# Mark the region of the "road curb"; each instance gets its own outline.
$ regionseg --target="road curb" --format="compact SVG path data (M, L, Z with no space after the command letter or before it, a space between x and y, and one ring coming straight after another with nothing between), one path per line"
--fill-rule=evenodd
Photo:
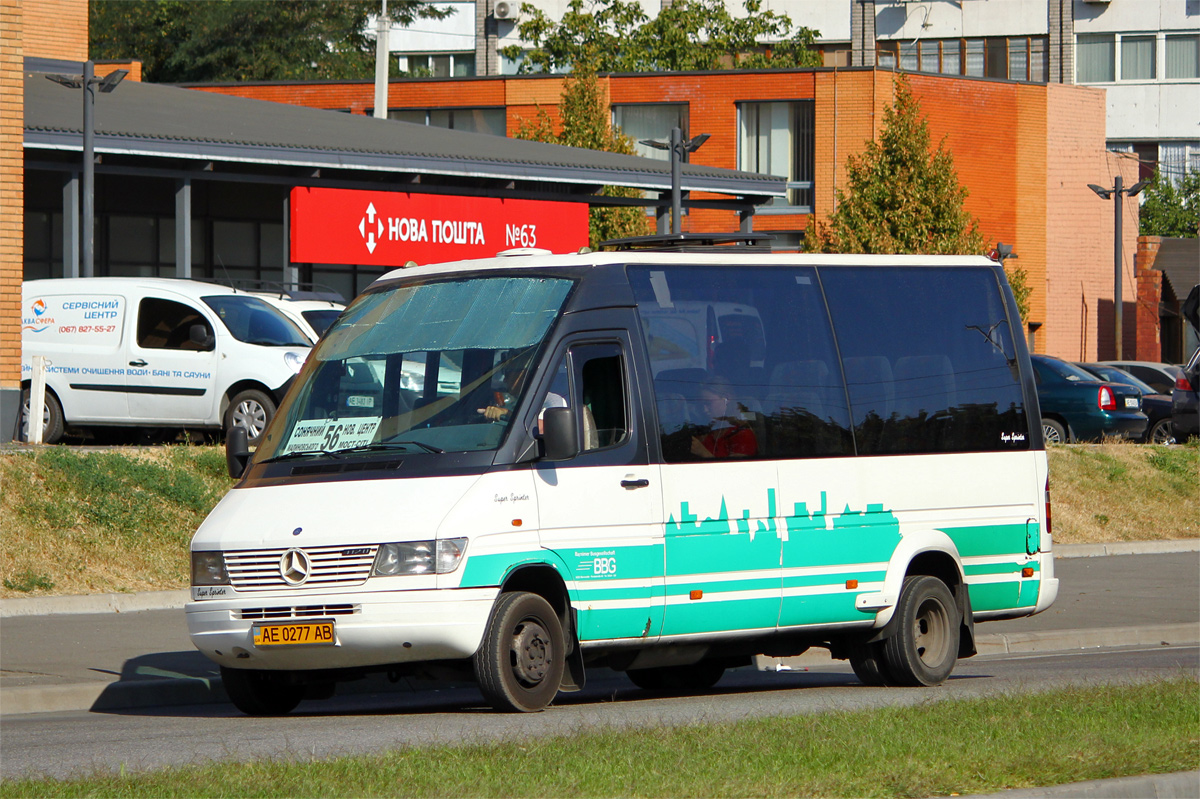
M103 711L136 708L222 703L228 701L220 678L193 677L137 680L45 686L25 686L0 689L0 716L67 711ZM977 647L981 655L1063 652L1092 648L1139 645L1143 646L1200 644L1200 624L1174 624L1145 627L1122 627L982 635L977 637ZM756 658L755 664L760 670L773 671L803 670L833 662L825 649L813 649L803 655L790 658ZM350 693L387 691L390 685L381 676L378 682L369 679L355 684Z
M1046 787L1010 790L992 794L967 796L961 799L1072 799L1085 797L1089 799L1128 799L1133 796L1142 799L1192 799L1200 795L1200 771L1186 771L1174 773L1099 780Z
M183 608L190 598L189 589L169 591L40 597L0 599L0 618L38 615L106 613ZM1176 539L1140 542L1119 542L1096 544L1059 545L1054 548L1055 559L1148 554L1171 554L1200 551L1200 538L1194 539Z

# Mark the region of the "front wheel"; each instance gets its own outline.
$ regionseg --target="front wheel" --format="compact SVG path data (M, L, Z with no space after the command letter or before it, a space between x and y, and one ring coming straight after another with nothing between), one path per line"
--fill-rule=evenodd
M48 388L45 393L41 417L42 423L42 444L56 444L62 437L65 429L65 422L61 405L54 394ZM30 406L31 401L30 390L24 389L21 396L21 439L27 442L31 439L29 421L31 417Z
M554 699L561 685L566 659L565 639L557 614L545 599L535 594L519 592L501 594L494 609L479 650L473 658L476 677L485 699L495 710L503 712L531 712L543 709Z
M274 716L285 715L295 708L305 696L306 690L304 686L290 683L285 672L247 669L233 669L222 666L220 670L224 688L233 704L244 713L251 716Z
M264 431L274 415L276 408L274 401L264 391L250 389L238 393L232 399L226 412L225 425L226 435L235 426L247 429L249 446L257 446Z
M1068 434L1066 429L1061 423L1056 420L1043 417L1042 421L1043 435L1045 443L1060 444L1066 444L1069 440Z
M931 686L940 684L947 679L957 661L961 626L957 604L945 583L933 576L913 575L905 578L901 596L895 612L898 617L898 627L895 633L884 642L884 657L888 673L898 685L915 686Z
M1155 444L1171 444L1175 443L1172 420L1168 418L1159 420L1152 429L1148 437L1149 442Z

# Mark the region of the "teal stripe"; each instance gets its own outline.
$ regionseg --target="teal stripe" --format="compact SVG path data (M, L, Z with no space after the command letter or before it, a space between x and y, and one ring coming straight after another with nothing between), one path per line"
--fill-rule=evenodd
M668 606L663 635L673 635L759 628L774 628L778 620L779 600L775 598L709 601L707 597L703 600Z
M848 592L843 588L841 593L784 597L780 617L780 627L860 621L871 618L876 611L860 611L855 606L856 597L863 592Z
M1012 582L984 584L980 585L968 585L972 610L976 612L983 611L1010 609L1017 606L1016 601L1018 597L1018 582Z
M856 579L862 582L882 582L886 576L886 572L881 570L864 572L850 571L843 573L797 576L788 576L783 579L783 588L798 587L823 586L827 585L844 591L844 585L847 580Z
M753 572L771 569L778 570L780 558L780 539L773 533L755 535L753 540L746 534L702 535L676 535L667 539L667 576L700 575L722 571L741 572Z
M1025 555L1026 546L1026 523L942 528L944 532L954 541L961 557L988 556L1011 554Z
M1032 606L1037 603L1040 587L1040 580L1034 580L1030 579L1022 582L1020 590L1020 598L1017 606Z
M1022 569L1028 566L1032 566L1036 569L1036 563L1031 563L1020 562L1016 563L1006 563L972 564L964 563L964 571L967 576L972 576L998 574L1008 574L1019 575Z
M472 556L468 555L460 585L465 588L472 587L488 587L500 585L507 574L516 566L532 563L547 563L545 552L522 552L520 553L503 553Z
M582 584L577 583L574 594L577 602L650 598L660 598L664 596L664 588L661 584L657 585L629 587L606 587L601 580Z
M668 587L668 596L687 595L690 591L700 589L707 595L752 590L778 590L780 586L779 576L775 575L757 579L751 578L739 580L711 581L704 581L702 576L698 576L696 580L686 584L672 585Z

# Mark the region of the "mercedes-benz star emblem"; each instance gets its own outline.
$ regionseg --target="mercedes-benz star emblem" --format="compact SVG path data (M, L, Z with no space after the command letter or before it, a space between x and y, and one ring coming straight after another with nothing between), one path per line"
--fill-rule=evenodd
M280 572L283 579L288 585L295 586L303 585L311 575L312 567L310 558L303 550L294 548L286 551L281 558L279 564Z

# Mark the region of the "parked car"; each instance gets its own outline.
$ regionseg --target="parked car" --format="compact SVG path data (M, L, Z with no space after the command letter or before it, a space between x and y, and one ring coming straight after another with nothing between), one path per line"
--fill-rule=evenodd
M1121 361L1101 361L1102 365L1116 367L1130 374L1154 388L1155 392L1164 395L1170 395L1181 369L1175 365L1157 362L1119 360Z
M1179 375L1172 393L1172 414L1174 434L1177 441L1182 443L1194 436L1200 436L1200 348L1197 348Z
M1047 443L1065 443L1073 441L1095 441L1107 436L1140 440L1150 424L1141 409L1141 393L1127 384L1102 381L1074 364L1050 356L1036 355L1031 357L1041 410L1043 434Z
M1148 418L1147 432L1142 439L1142 443L1169 444L1174 443L1172 420L1172 401L1171 396L1157 392L1151 386L1119 368L1099 363L1075 363L1080 367L1104 381L1127 384L1132 386L1142 393L1142 411Z
M345 307L343 302L332 299L313 299L293 296L280 292L252 292L253 295L274 306L295 322L310 340L315 344L328 327L335 321Z

